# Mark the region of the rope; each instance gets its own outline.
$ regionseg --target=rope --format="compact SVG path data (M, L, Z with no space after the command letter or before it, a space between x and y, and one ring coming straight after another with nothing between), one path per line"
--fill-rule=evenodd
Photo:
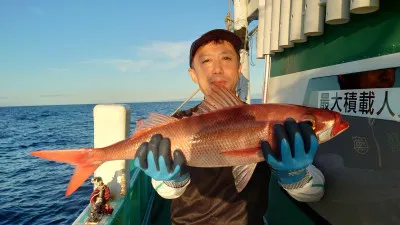
M226 28L228 31L232 31L233 29L232 21L233 23L233 21L231 17L231 13L229 12L228 12L225 18L225 24Z
M226 16L225 17L225 24L226 28L228 31L232 31L233 30L233 26L232 24L233 20L231 15L232 15L231 5L231 1L234 1L232 0L228 0L228 12Z

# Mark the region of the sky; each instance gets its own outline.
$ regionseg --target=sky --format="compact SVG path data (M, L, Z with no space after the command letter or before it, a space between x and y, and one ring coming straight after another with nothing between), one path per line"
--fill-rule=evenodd
M0 5L0 106L88 104L182 100L190 96L198 88L188 74L189 49L192 42L202 34L212 29L219 28L225 29L224 19L229 9L228 1L216 0L190 1L179 0L171 1L142 1L122 0L118 1L92 0L71 0L65 1L43 0L27 1L1 0ZM254 40L250 58L255 65L250 65L250 75L251 91L254 96L262 92L264 61L255 57L255 38ZM202 97L201 92L195 97ZM255 27L252 22L250 28Z

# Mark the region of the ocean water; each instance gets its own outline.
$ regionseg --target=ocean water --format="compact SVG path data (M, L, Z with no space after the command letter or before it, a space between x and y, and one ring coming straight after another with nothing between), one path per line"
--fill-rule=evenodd
M50 224L70 225L89 203L89 197L93 187L89 179L74 193L68 197L64 196L68 183L75 167L68 164L44 160L29 155L30 152L42 149L57 149L93 147L93 109L95 105L64 105L58 106L5 107L0 107L0 225L35 224L45 225ZM154 102L152 103L135 103L127 104L131 109L131 135L135 127L135 121L142 117L146 117L150 111L169 115L183 102ZM185 105L184 109L191 107L199 102L193 101Z

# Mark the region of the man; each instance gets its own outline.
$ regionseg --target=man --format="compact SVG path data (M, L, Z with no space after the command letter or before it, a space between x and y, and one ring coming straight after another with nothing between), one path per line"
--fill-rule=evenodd
M169 157L171 149L168 137L154 135L149 142L144 143L139 147L134 164L151 177L153 186L160 196L167 199L172 199L171 208L171 224L264 224L263 217L267 210L268 204L268 191L271 172L271 168L283 188L294 198L300 201L318 201L324 194L323 186L324 178L321 172L311 165L318 143L312 128L306 123L297 124L293 119L287 119L284 126L280 125L275 127L275 135L280 145L281 155L274 155L270 153L270 147L268 143L263 143L262 148L266 161L258 164L248 184L240 193L236 190L231 167L217 168L205 168L185 167L185 160L181 151L174 149L173 160ZM241 73L241 68L239 51L242 46L240 38L230 31L216 29L208 32L192 43L190 51L190 67L188 71L193 81L198 84L205 97L210 93L210 84L214 83L227 89L234 93ZM197 106L191 109L177 113L174 117L181 118L189 116L197 110Z
M396 68L389 68L385 69L381 69L370 71L364 71L352 74L344 75L338 75L338 82L340 86L341 90L354 89L359 89L382 88L390 88L394 86L395 82L395 76Z

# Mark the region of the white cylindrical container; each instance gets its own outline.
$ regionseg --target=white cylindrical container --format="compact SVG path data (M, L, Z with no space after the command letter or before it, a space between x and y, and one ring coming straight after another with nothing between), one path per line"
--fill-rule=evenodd
M335 25L336 24L343 24L349 22L350 18L350 0L327 0L326 7L326 20L325 20L327 24Z
M315 36L322 35L324 30L325 16L325 9L326 8L321 5L320 4L320 0L307 0L305 1L305 5L304 26L304 34L308 36Z
M265 5L265 9L264 28L264 32L263 47L264 55L272 54L271 49L271 30L272 22L271 24L272 12L272 0L266 0Z
M303 23L304 19L303 15L304 5L305 0L292 0L291 9L290 31L290 41L295 43L299 43L306 42L308 37L304 35L304 28Z
M290 27L291 7L291 0L281 0L281 6L280 19L279 46L285 48L293 47L294 45L290 40L289 33L290 35Z
M279 46L279 42L280 24L280 20L281 4L281 0L273 0L272 9L272 19L271 42L271 51L274 52L282 52L283 50L283 48Z
M365 14L374 12L378 10L379 8L379 0L351 0L350 5L350 12L356 14Z
M93 110L94 134L94 148L100 148L105 147L123 140L129 137L130 129L130 107L122 104L107 104L103 105L96 105ZM114 160L105 162L96 169L93 176L100 176L105 184L110 188L112 198L117 199L123 195L127 194L127 188L129 188L130 176L130 164L129 160Z
M259 0L258 11L258 25L257 32L256 51L256 58L261 59L259 58L264 58L263 50L264 34L265 13L265 1L267 0Z

